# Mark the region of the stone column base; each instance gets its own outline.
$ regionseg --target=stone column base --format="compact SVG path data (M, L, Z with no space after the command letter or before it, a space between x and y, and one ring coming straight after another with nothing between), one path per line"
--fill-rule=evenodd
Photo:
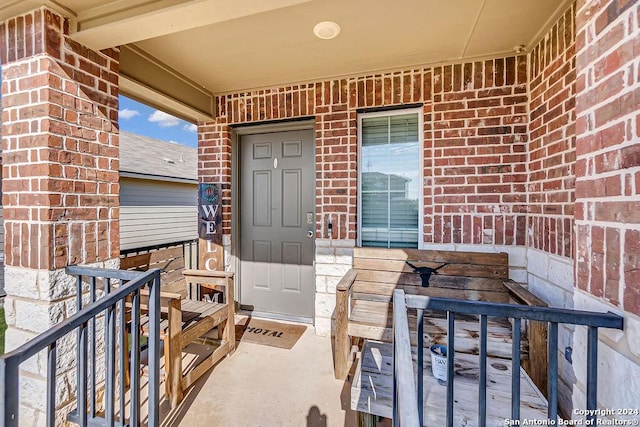
M5 280L7 296L4 303L6 321L8 326L5 337L5 351L9 352L70 317L77 312L76 299L76 278L65 273L64 269L50 271L11 266L5 266ZM43 351L20 365L20 414L19 425L24 426L46 426L46 395L47 353ZM76 337L73 333L58 341L57 360L57 383L56 398L58 410L56 416L62 424L67 415L76 405ZM116 258L107 261L89 264L87 266L118 269L120 260ZM96 377L104 380L104 363L96 363ZM101 330L103 323L98 321L97 338L103 337ZM97 343L98 352L104 348L100 338Z

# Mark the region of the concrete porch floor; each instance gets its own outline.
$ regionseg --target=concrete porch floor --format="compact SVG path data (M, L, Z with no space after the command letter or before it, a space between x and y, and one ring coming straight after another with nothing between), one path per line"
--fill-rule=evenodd
M161 400L161 426L207 427L218 426L304 426L311 427L356 426L356 415L350 408L350 384L334 379L331 338L316 336L312 325L308 327L293 348L289 350L250 343L240 342L234 354L223 360L186 392L185 400L177 407L171 410L165 400Z

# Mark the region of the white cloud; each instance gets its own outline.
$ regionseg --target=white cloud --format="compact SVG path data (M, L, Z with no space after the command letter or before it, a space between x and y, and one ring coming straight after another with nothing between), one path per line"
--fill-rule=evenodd
M150 122L157 123L161 128L173 127L179 125L179 119L159 110L156 110L149 116L148 121Z
M139 111L126 108L122 110L119 110L119 118L122 119L130 119L141 114L140 113Z
M196 133L197 131L197 125L193 124L185 124L183 127L184 130L192 133Z

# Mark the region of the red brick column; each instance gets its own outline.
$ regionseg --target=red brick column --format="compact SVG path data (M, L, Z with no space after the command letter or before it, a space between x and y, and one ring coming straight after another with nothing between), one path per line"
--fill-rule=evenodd
M100 52L91 51L68 38L67 20L44 7L32 12L0 23L0 60L2 64L2 107L3 195L5 238L5 279L7 296L5 307L9 328L6 339L7 349L11 349L62 320L75 310L73 299L76 284L64 274L63 268L69 264L118 265L119 248L118 119L118 81L119 53L116 49ZM31 373L25 376L22 415L32 420L42 408L45 389L38 364L25 363L23 368ZM68 393L61 393L61 407L70 399ZM70 370L75 362L70 357L66 368Z
M575 219L577 228L576 253L576 290L574 300L576 308L617 311L625 316L625 333L600 333L599 378L607 378L599 383L599 405L603 408L619 408L640 403L640 4L636 1L610 0L581 0L577 2L576 29L576 67L577 73L576 94L576 194ZM585 342L585 334L576 328L575 342ZM582 355L574 363L576 374L583 368ZM579 377L577 391L585 389ZM585 406L574 398L575 408Z

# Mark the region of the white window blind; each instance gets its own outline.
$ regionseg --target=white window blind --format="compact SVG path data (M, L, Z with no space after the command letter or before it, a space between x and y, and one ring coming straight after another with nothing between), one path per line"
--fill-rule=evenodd
M420 141L418 113L381 116L363 117L361 123L361 170L360 174L361 190L361 222L360 229L362 246L389 247L418 247L418 231L420 183Z

